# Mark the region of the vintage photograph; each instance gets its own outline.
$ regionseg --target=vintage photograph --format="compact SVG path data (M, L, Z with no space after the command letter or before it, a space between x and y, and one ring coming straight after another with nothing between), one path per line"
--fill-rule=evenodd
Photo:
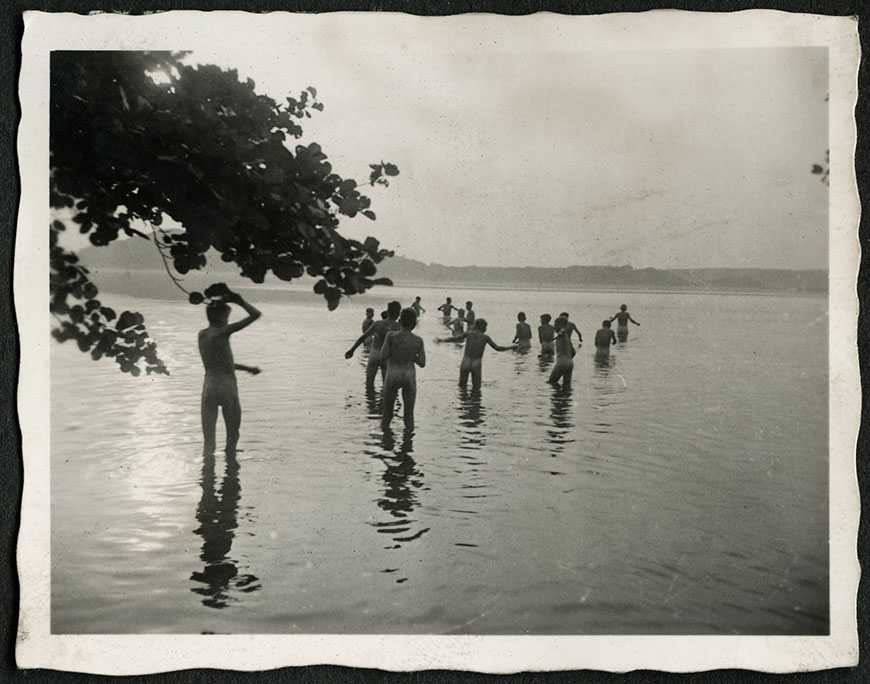
M831 369L854 349L855 329L837 329L851 311L855 275L840 255L857 255L856 216L834 207L832 191L853 191L854 171L833 169L833 132L850 100L831 83L840 58L820 40L729 41L733 25L722 25L715 41L653 19L644 41L636 19L610 22L635 39L614 43L598 25L563 17L425 19L392 15L367 20L221 15L220 32L181 33L168 15L132 18L153 39L56 40L40 51L47 168L38 166L50 239L39 257L51 315L33 342L47 369L35 386L47 387L34 473L45 473L37 518L47 522L44 611L49 637L128 635L683 636L830 637L836 630L835 582L854 578L833 570L833 467L853 461L857 375L837 386ZM832 19L848 55L858 40ZM37 14L40 32L59 18Z

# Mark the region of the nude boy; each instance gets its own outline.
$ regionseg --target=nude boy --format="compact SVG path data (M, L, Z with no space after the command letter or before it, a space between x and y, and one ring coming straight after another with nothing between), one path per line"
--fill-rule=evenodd
M417 322L416 312L411 308L402 311L399 318L400 330L390 332L385 336L380 355L387 367L384 384L382 428L388 428L393 417L395 401L399 390L402 392L403 416L406 429L412 429L414 425L414 411L416 396L416 377L415 364L421 368L425 367L426 358L423 340L412 332Z
M526 324L526 316L524 312L519 312L517 315L518 324L517 322L515 336L512 342L516 345L517 349L523 350L527 350L531 348L532 329L527 322Z
M557 386L561 378L564 388L570 387L574 365L573 358L575 351L570 339L571 331L567 319L560 315L554 322L556 357L555 363L548 382Z
M602 328L597 331L595 336L596 360L605 360L609 357L610 347L611 344L616 344L617 340L611 327L611 320L605 319L602 323Z
M516 348L512 346L500 346L494 343L490 337L486 335L487 323L485 319L478 319L475 323L473 328L461 334L448 338L436 338L437 342L466 341L464 355L460 367L459 386L466 388L469 374L472 376L472 389L480 389L482 377L482 357L487 345L500 352Z
M538 328L539 340L541 347L541 356L550 356L554 354L554 342L555 332L554 328L550 323L552 318L550 314L544 314L540 316L541 324Z
M230 335L248 326L261 316L261 312L247 302L238 294L228 290L222 300L211 301L205 310L210 326L198 332L198 345L205 372L201 401L201 417L204 440L203 453L210 456L216 448L215 437L218 408L221 408L226 429L226 454L235 455L239 434L241 414L235 371L239 369L256 375L260 372L259 368L234 363L229 339ZM232 324L228 323L230 311L229 303L237 304L247 312L247 317Z
M438 311L442 311L442 319L444 324L448 324L452 317L452 310L460 311L460 309L452 304L452 298L447 296L445 303L438 307Z
M383 378L385 374L386 366L381 364L380 351L387 333L398 328L397 320L401 310L400 302L393 301L388 304L386 318L375 322L362 334L345 354L345 359L350 359L356 350L368 337L372 338L371 348L366 368L366 388L371 391L374 387L374 381L379 369Z
M631 317L627 310L627 305L623 304L620 308L620 311L615 314L609 319L610 321L617 320L617 338L623 342L627 340L628 334L628 323L629 321L638 326L641 325Z

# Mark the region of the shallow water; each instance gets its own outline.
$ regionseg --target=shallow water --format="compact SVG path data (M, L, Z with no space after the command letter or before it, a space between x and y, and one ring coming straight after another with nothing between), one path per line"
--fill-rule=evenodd
M244 414L238 460L202 457L198 407L202 374L195 334L204 325L202 311L184 303L113 298L112 306L142 311L172 376L127 378L107 362L93 362L71 345L52 344L52 629L59 633L292 633L603 634L820 634L828 631L827 320L825 298L682 294L393 289L346 302L333 314L318 299L295 295L286 303L260 289L248 292L264 318L232 338L236 362L261 366L262 375L238 377ZM417 426L413 434L403 432L399 413L387 434L379 426L379 381L374 397L364 391L364 351L347 362L342 354L356 338L366 305L380 311L391 297L409 303L417 293L428 310L416 331L425 339L429 364L418 372ZM457 304L470 297L496 343L510 343L519 309L536 329L540 313L568 310L584 336L569 391L546 385L550 367L536 353L486 351L482 392L463 392L456 386L462 345L433 342L446 332L435 309L448 293ZM589 345L601 321L625 301L642 327L631 326L628 342L617 345L607 365L596 364Z

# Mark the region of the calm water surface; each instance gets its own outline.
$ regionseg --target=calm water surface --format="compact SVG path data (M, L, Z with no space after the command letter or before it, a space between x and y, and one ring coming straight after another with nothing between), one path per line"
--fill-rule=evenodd
M71 345L52 345L52 629L58 633L259 633L630 634L820 634L828 631L827 319L825 298L682 294L632 294L394 288L347 302L331 314L318 299L252 290L247 295L264 313L262 320L232 338L236 362L261 366L262 375L238 377L244 414L238 459L202 458L198 401L203 376L195 341L205 313L185 303L114 298L112 304L143 312L172 376L127 378L106 362L93 362ZM364 392L364 352L345 360L368 305L379 311L394 297L408 304L419 293L427 310L416 330L426 342L429 365L419 371L416 431L404 433L398 413L391 433L380 430L380 382L373 397ZM460 391L457 382L462 345L433 342L446 332L435 309L449 293L457 304L471 298L497 344L510 344L520 309L536 329L540 313L568 310L584 335L570 390L546 385L550 364L532 353L486 351L482 392ZM623 303L640 323L605 365L596 364L590 346L596 328Z

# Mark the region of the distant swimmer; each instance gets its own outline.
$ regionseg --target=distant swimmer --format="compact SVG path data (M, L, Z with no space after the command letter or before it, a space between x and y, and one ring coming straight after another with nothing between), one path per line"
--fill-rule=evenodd
M385 373L385 368L380 361L380 351L385 337L388 332L398 329L398 319L401 309L400 302L393 301L387 305L386 318L372 324L356 341L351 348L345 354L345 358L350 359L356 350L368 337L372 337L372 345L366 368L366 388L371 391L374 387L374 380L380 368L382 377Z
M467 326L473 327L475 320L476 316L473 310L473 304L471 301L467 301L465 305L466 309L465 314L465 318Z
M551 356L555 353L554 342L555 332L554 328L550 323L552 318L550 314L544 314L540 316L541 324L538 328L539 341L541 345L541 356Z
M366 308L366 316L362 323L362 332L365 333L374 323L374 308ZM370 336L365 339L364 344L366 348L370 348L372 341Z
M554 322L556 359L548 382L557 386L561 378L563 388L569 387L571 383L574 364L573 357L576 353L570 339L571 331L568 320L563 316L558 316Z
M459 309L458 312L457 317L447 323L454 335L458 335L465 331L465 327L466 323L465 314L464 310Z
M500 346L494 343L490 337L486 335L487 323L485 319L478 319L475 323L473 328L466 332L449 338L436 338L437 342L465 341L465 351L460 367L459 386L466 388L469 374L472 378L472 389L479 389L481 385L482 373L482 357L487 345L498 351L507 351L516 347L513 346Z
M222 299L210 301L206 310L209 327L198 332L198 345L205 372L201 401L201 418L204 441L203 454L212 455L216 446L216 425L218 408L221 408L226 429L226 454L231 455L235 454L239 436L241 413L235 371L240 370L256 375L260 372L259 368L234 363L229 339L232 334L248 326L261 316L261 312L247 302L238 294L227 290ZM228 323L230 311L229 303L240 305L246 311L247 317L232 324Z
M595 354L596 361L602 361L608 359L610 352L610 344L616 344L617 340L611 327L611 319L605 319L602 323L602 328L597 331L595 338L596 356Z
M382 428L387 428L392 420L396 398L400 388L402 393L404 423L407 430L414 427L414 411L416 396L416 376L415 365L425 368L426 358L423 340L412 332L417 322L417 315L412 307L401 311L399 322L401 326L400 331L388 332L382 345L380 355L387 368L384 383Z
M425 309L422 306L421 301L421 297L417 296L411 306L415 313L419 319L420 314L425 313Z
M460 309L452 304L452 298L447 296L445 303L439 306L437 310L442 312L442 320L445 325L449 324L452 318L452 314L453 310L460 311Z
M518 324L517 322L515 336L512 342L515 344L517 349L522 350L527 350L531 348L532 329L527 322L526 324L526 314L520 311L517 315Z
M629 321L636 325L641 326L638 322L633 319L627 310L627 305L623 304L620 308L620 311L610 318L610 321L617 320L617 339L621 342L626 341L628 336L628 323Z
M565 322L564 326L566 330L569 341L570 341L572 333L576 331L578 338L578 348L582 346L582 336L579 330L575 324L569 320L569 314L565 312L560 313L560 317L564 318Z

